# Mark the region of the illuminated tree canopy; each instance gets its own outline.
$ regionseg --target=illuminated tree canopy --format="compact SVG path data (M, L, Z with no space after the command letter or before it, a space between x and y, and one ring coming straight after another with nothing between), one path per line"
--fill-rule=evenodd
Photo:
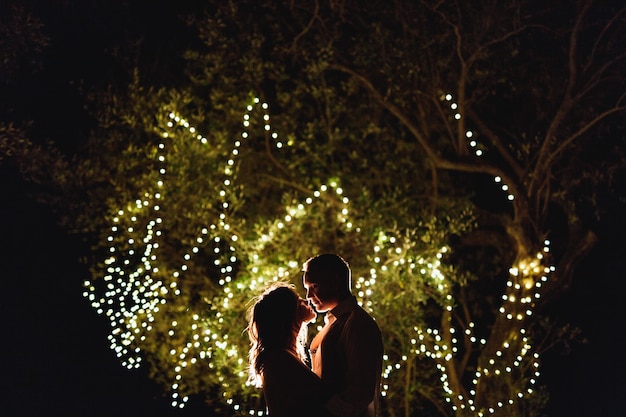
M259 392L244 386L248 342L244 332L248 303L265 285L278 279L299 283L302 260L322 251L338 251L351 259L355 279L354 286L359 297L383 323L385 317L398 323L389 327L388 368L385 375L395 375L420 337L416 332L425 316L423 307L429 300L451 309L453 287L468 276L440 263L449 249L446 242L452 234L461 234L473 227L473 218L466 204L446 203L446 217L429 216L428 207L419 201L397 208L384 206L397 203L395 196L373 195L361 180L354 184L349 163L339 163L335 175L320 183L302 176L296 141L285 140L273 129L267 103L253 97L241 112L238 134L221 136L219 128L207 136L174 110L157 117L155 142L147 148L141 175L135 168L132 183L142 194L128 200L126 193L111 200L110 225L103 238L102 253L108 253L100 269L95 269L96 280L85 282L87 296L96 310L111 319L111 346L126 367L137 367L147 355L156 378L170 385L173 406L183 407L189 394L206 392L206 386L215 386L223 402L246 414L250 411L250 396L258 399ZM278 168L286 172L296 171L295 180L274 171ZM388 390L394 399L397 382L390 380ZM437 342L423 352L436 357ZM393 211L388 220L380 219L383 210Z
M380 323L385 339L384 402L386 415L537 416L546 398L539 383L541 352L564 335L540 313L543 300L568 285L576 261L587 254L598 239L593 220L604 214L590 211L598 197L615 194L623 165L624 65L624 9L563 1L547 7L522 0L503 3L483 1L466 5L451 1L275 3L267 1L207 2L204 11L185 17L198 39L179 52L187 64L175 84L150 85L142 65L128 70L129 85L115 85L90 97L98 123L85 150L69 164L56 154L44 156L8 126L0 133L19 140L5 142L4 151L56 161L49 168L73 204L65 223L93 239L92 277L85 280L85 297L111 324L109 343L124 367L135 368L147 361L153 378L162 382L175 407L184 407L191 395L199 396L218 414L264 415L259 391L244 384L248 341L244 332L248 302L274 279L299 283L301 265L308 257L328 250L342 254L353 267L355 292Z

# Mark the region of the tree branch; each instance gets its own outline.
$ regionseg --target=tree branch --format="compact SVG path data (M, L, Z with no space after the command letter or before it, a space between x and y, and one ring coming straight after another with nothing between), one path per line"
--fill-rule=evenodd
M297 46L297 42L310 30L313 25L315 20L319 18L319 1L315 0L315 6L313 14L306 27L299 33L295 36L290 47L289 46L289 51L291 52L295 51ZM292 0L291 9L294 6Z
M370 81L360 74L351 69L339 64L330 64L328 68L349 74L362 84L374 97L379 103L399 120L413 135L424 149L427 155L434 161L438 161L441 159L429 145L426 139L419 130L399 108L385 99L372 84Z
M591 2L587 0L582 10L578 15L571 33L568 51L568 63L569 75L567 85L561 102L548 128L542 144L537 155L537 160L534 171L529 183L528 192L532 193L536 186L536 181L541 178L545 178L547 176L540 173L546 171L548 166L546 162L552 142L556 139L555 133L561 126L574 103L572 99L574 87L577 81L576 52L578 45L578 37L582 29L584 18L590 7Z
M561 144L556 148L554 152L550 153L545 160L547 165L550 166L558 155L565 151L566 148L570 145L578 138L584 134L588 131L599 122L607 117L612 114L620 112L626 110L626 106L619 106L608 110L598 115L592 120L579 129L567 138L561 142Z
M606 71L609 67L626 57L626 52L625 52L618 55L613 59L607 62L594 73L589 79L589 81L584 88L581 88L578 94L574 98L574 100L578 100L585 96L586 94L599 84L607 78L601 77Z
M485 123L481 117L472 110L468 108L468 114L476 124L479 130L481 135L485 136L495 148L497 152L512 169L513 172L517 179L521 179L523 175L524 170L502 142L497 134Z
M620 19L622 14L626 13L626 7L624 7L609 20L601 32L598 36L590 54L587 64L583 71L586 72L590 68L592 63L594 59L601 40L605 37L604 36L613 25Z

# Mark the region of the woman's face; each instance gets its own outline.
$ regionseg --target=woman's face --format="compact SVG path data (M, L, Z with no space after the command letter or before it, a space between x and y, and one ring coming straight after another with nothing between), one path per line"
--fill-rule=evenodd
M296 317L299 323L308 323L312 321L316 318L316 313L311 307L305 299L299 297L298 304L296 313Z

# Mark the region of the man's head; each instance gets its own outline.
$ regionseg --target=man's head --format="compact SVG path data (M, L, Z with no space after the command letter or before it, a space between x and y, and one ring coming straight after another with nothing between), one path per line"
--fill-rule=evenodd
M307 292L306 297L313 305L318 312L323 312L331 310L351 294L351 272L349 266L345 260L336 254L322 254L309 259L305 263L303 267L303 285Z

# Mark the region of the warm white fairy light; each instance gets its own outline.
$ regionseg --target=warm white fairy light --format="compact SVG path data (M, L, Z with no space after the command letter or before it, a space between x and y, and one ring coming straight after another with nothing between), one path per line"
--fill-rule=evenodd
M454 392L448 382L449 378L445 364L458 350L456 344L461 341L452 337L452 346L446 346L436 329L423 329L415 328L416 338L411 340L415 346L414 353L435 359L441 375L442 386L446 396L446 400L454 411L469 409L481 417L493 414L535 392L533 387L539 376L539 355L534 353L524 325L533 312L536 301L540 296L540 287L548 280L548 275L556 269L553 265L545 266L545 254L550 253L550 242L545 239L543 250L530 259L521 260L510 269L510 278L507 284L506 293L502 296L503 304L498 312L512 322L512 328L518 328L518 334L512 335L510 340L505 340L485 366L479 367L472 382L473 387L468 390L470 397ZM533 375L529 380L530 386L513 393L510 398L500 399L492 399L495 403L485 409L477 409L475 402L476 388L481 378L487 375L496 377L512 373L514 370L522 368L530 362L534 370ZM475 154L478 158L484 154L474 137L474 133L468 129L465 133L469 147L475 150ZM480 339L473 334L474 324L470 323L463 336L473 344L486 345L486 339ZM503 191L508 192L507 199L511 201L515 198L509 191L508 185L502 183L501 177L497 176L493 180L501 185ZM458 107L450 93L441 98L450 104L450 108L454 113ZM393 367L386 367L384 376L387 376ZM456 328L450 327L450 333L456 333ZM459 114L455 113L455 119L460 120Z
M501 346L487 362L487 366L480 368L472 382L473 387L468 390L470 397L466 398L463 394L454 392L449 383L448 371L445 363L453 358L458 349L457 344L462 341L453 337L450 347L436 329L425 329L415 328L416 336L410 340L414 348L411 353L425 356L435 360L441 375L441 383L448 402L454 411L468 409L480 416L485 416L511 405L534 392L532 388L539 376L538 353L532 353L532 347L525 328L517 324L520 333L511 340L504 341ZM507 284L507 293L503 295L503 305L499 311L508 319L521 324L532 314L536 301L540 296L539 289L546 280L548 275L555 270L554 266L544 267L544 253L550 252L549 243L546 239L542 253L538 253L534 258L520 261L517 265L511 268L511 278ZM529 380L530 386L513 393L511 398L495 400L494 405L483 410L478 410L475 403L476 387L483 376L498 376L512 373L515 369L519 369L530 362L534 371L533 375ZM435 265L430 264L428 268L419 269L423 274L428 273L442 282L434 287L441 291L449 291L445 278ZM473 344L485 346L487 342L473 334L474 324L470 323L463 336ZM469 141L468 145L475 150L476 157L482 156L483 152L472 131L468 131L464 134ZM388 379L391 373L399 368L405 360L404 356L400 362L387 364L383 371L383 379ZM452 95L448 94L443 98L450 103L451 110L456 110L459 106L452 101ZM450 303L443 306L445 311L451 311L453 303L449 293L445 300ZM374 249L375 253L382 253L380 242ZM509 192L509 185L501 184L502 191ZM378 255L374 262L379 263L385 261ZM496 183L502 183L501 177L495 177ZM449 333L456 334L456 329L452 326ZM507 200L513 200L514 196L508 193ZM457 112L454 117L458 121L461 117ZM387 390L388 384L383 383L383 388ZM408 261L401 259L396 261L400 263Z
M243 119L241 136L233 141L233 147L222 171L224 176L220 193L222 210L215 222L201 227L196 242L182 257L179 265L173 269L167 283L154 280L151 276L157 274L159 239L163 234L163 219L157 215L161 207L163 190L167 182L166 175L167 152L169 133L165 131L157 148L158 176L152 193L145 193L144 198L136 200L127 210L120 209L112 219L111 233L107 237L110 256L105 261L107 274L103 278L106 288L102 297L98 297L96 285L88 281L84 283L86 289L84 293L98 313L109 317L112 329L109 336L110 346L126 367L139 367L141 362L140 350L137 342L145 339L145 334L151 330L151 323L156 319L160 304L166 303L167 297L182 296L178 284L189 267L189 263L200 247L212 246L216 264L220 269L221 277L218 282L223 288L222 308L226 310L237 287L233 275L237 261L236 244L238 236L230 231L229 210L239 149L249 137L251 113L260 106L263 111L263 130L270 134L277 149L284 147L277 134L271 130L267 104L256 98L246 109ZM210 362L214 348L226 352L228 356L237 358L242 382L246 380L245 369L246 352L238 352L237 346L230 343L228 336L207 326L200 315L193 314L189 329L184 329L175 321L171 321L168 333L170 337L192 333L185 345L170 349L174 382L170 385L172 407L183 408L190 398L180 391L185 369L201 360ZM337 180L332 180L312 192L312 196L285 208L285 214L264 231L257 245L259 251L291 223L305 217L308 208L319 199L331 199L338 202L337 222L348 231L353 227L349 215L349 202ZM288 280L289 270L278 266L273 273L255 271L262 263L259 256L253 255L248 267L256 278L250 281L249 289L254 290L265 286L268 281ZM167 126L169 130L181 128L204 145L209 142L186 120L172 111L168 118ZM264 416L265 410L247 409L244 405L235 403L225 388L224 399L237 413ZM300 265L299 260L286 262L292 270ZM222 322L221 313L217 312L216 323ZM133 257L143 253L139 264ZM144 224L138 219L151 218ZM122 236L130 236L123 243Z
M362 291L364 287L372 288L375 284L378 276L387 272L391 268L408 268L408 276L416 275L415 281L423 282L442 296L442 306L447 313L453 309L453 299L450 293L451 289L450 284L440 269L442 256L448 251L448 247L442 247L429 258L421 256L413 257L408 254L412 245L411 238L400 238L380 230L373 252L372 261L374 266L370 269L368 278L360 277L355 281L355 287L359 296L363 296L369 294ZM407 355L423 355L439 362L438 367L452 358L454 348L442 339L437 329L427 329L423 331L419 328L415 327L416 336L409 338L410 350L398 358L392 358L388 355L384 356L383 379L381 394L386 397L389 386L388 381L394 371L400 370L405 362L411 358ZM442 389L447 390L447 375L442 373ZM377 311L368 300L367 305L375 317Z
M160 215L163 191L166 183L168 132L164 132L156 154L159 176L152 191L115 213L107 240L109 247L109 256L105 261L104 296L97 296L96 284L86 281L84 294L96 311L108 317L111 325L110 346L126 367L135 368L141 365L139 342L145 339L158 315L159 308L168 298L182 295L178 284L189 267L189 263L202 247L212 246L221 275L219 282L223 290L221 308L228 309L234 293L241 290L241 283L235 281L235 266L238 261L236 247L239 237L233 232L229 222L230 197L233 193L234 179L240 149L250 136L251 114L260 106L263 112L263 130L269 133L277 150L286 146L271 129L268 104L256 99L246 109L242 123L243 128L240 137L234 140L230 155L223 167L223 181L220 193L222 211L215 222L201 227L195 244L183 255L179 265L173 269L166 283L158 279L159 240L163 235L163 219ZM423 355L436 361L441 377L442 388L453 409L469 409L480 415L488 415L532 393L532 387L539 375L538 356L534 354L524 328L520 327L521 343L505 342L486 366L477 371L468 397L454 392L450 385L446 363L452 359L465 339L481 346L486 345L486 340L473 335L474 324L470 323L469 327L463 331L450 327L451 338L434 329L414 329L415 335L411 339L411 355ZM372 296L378 276L387 272L389 267L407 267L441 295L445 313L451 313L454 305L450 284L439 268L445 247L433 255L432 259L406 257L402 239L381 232L373 248L372 263L369 274L355 279L355 289L360 303L373 310ZM190 398L180 391L185 369L201 361L208 361L210 367L215 348L237 359L241 369L245 369L246 352L239 352L237 348L221 330L212 328L199 314L192 313L190 329L182 329L178 323L172 322L169 331L171 335L191 333L190 339L183 345L170 350L174 375L171 390L172 407L183 408ZM543 267L544 255L550 251L546 240L543 253L512 268L501 312L513 322L522 323L531 315L542 285L555 267ZM336 221L348 231L358 231L349 217L349 201L337 180L332 180L312 192L300 202L294 200L275 221L263 230L256 245L258 253L294 222L306 217L308 208L319 199L331 199L340 203ZM477 410L474 400L476 386L483 375L499 375L509 373L525 364L530 357L535 370L530 387L509 399L502 399L486 410ZM258 254L251 254L245 266L255 278L245 284L250 291L262 288L270 281L289 280L289 270L293 271L301 260L289 260L287 268L277 267L269 272ZM181 128L203 145L209 141L183 118L174 113L169 113L168 129ZM387 379L411 357L404 355L395 360L385 355L383 375L383 396L389 387ZM235 402L225 387L224 400L237 414L263 416L265 411L248 408ZM473 132L467 131L468 144L479 157L482 152ZM458 110L450 94L445 99L453 111ZM219 311L216 315L216 323L223 322ZM242 382L246 379L244 373L240 371ZM509 191L504 183L501 189ZM462 116L454 113L457 120Z

